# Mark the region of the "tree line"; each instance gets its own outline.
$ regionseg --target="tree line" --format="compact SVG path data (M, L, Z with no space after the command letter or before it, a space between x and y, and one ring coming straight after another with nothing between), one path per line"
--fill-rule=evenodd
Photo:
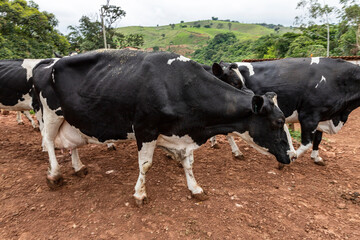
M210 63L222 60L230 62L239 61L245 58L274 58L320 56L333 55L358 55L360 51L360 8L358 0L338 0L342 7L338 9L329 6L319 0L300 0L298 7L306 10L307 15L295 17L300 25L296 31L279 34L280 25L263 25L275 30L273 34L263 36L256 40L239 41L231 31L231 25L229 25L229 32L217 35L209 41L207 45L195 51L193 59L202 63ZM113 27L113 23L125 16L126 12L117 6L107 4L102 6L100 16L94 19L87 16L82 16L78 25L68 27L70 33L64 36L56 29L58 22L54 15L45 11L40 11L38 5L32 1L20 0L0 0L0 59L29 58L42 58L53 57L54 51L66 54L72 51L82 52L106 47L115 48L121 48L129 46L140 47L144 44L144 37L139 34L124 35ZM328 20L330 14L335 15L340 21L336 24L330 24ZM315 24L316 20L321 23Z

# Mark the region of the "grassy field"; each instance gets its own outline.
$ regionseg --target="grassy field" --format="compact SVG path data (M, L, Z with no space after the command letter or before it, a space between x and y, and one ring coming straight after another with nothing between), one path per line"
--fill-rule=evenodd
M279 34L289 31L294 31L288 27L281 27L278 33L274 30L260 25L239 23L233 22L229 25L230 22L222 21L204 20L202 21L188 22L175 24L173 29L170 25L164 26L148 27L136 26L119 28L116 30L124 34L143 34L145 43L142 48L146 49L155 47L156 46L164 50L171 48L184 48L191 52L207 44L207 41L220 33L225 33L230 31L234 33L240 41L249 40L254 40L264 35L270 34Z

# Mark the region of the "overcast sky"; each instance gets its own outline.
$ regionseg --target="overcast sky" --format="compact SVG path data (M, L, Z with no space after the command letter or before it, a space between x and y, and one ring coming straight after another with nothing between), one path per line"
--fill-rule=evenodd
M110 5L115 5L119 6L126 11L126 16L119 21L116 26L120 27L127 26L146 26L167 25L171 23L176 23L210 19L214 16L220 19L226 19L235 20L244 23L266 23L281 24L285 26L290 26L294 25L294 18L304 12L295 9L297 4L300 0L233 0L229 1L199 0L178 0L174 1L170 0L110 0ZM94 19L99 12L100 6L106 4L107 0L32 0L39 5L40 11L46 11L54 14L59 21L58 29L65 34L68 32L67 27L70 25L78 25L80 17L85 15ZM339 0L323 0L330 5L336 4Z

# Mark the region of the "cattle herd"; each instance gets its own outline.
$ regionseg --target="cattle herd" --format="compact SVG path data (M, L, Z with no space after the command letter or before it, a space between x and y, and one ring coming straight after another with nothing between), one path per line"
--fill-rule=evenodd
M184 169L188 187L194 197L203 201L207 197L202 188L197 184L192 168L194 160L193 151L210 139L215 142L215 136L219 134L226 135L235 157L241 157L242 154L233 140L233 136L238 136L262 153L274 155L280 164L288 164L312 147L311 157L316 164L324 165L324 161L319 155L318 149L322 136L322 132L333 134L339 131L352 111L360 105L360 67L348 62L326 58L299 58L250 63L215 63L211 66L202 65L182 56L167 52L150 53L126 49L122 50L99 50L73 56L47 59L0 60L0 109L16 111L34 111L42 137L42 148L48 153L50 165L46 180L49 187L54 188L61 186L63 179L54 149L71 149L72 166L79 176L87 175L87 168L80 160L77 148L88 143L108 143L127 140L135 140L138 148L139 175L135 187L134 199L139 206L148 201L145 185L146 174L152 165L154 149L159 146L181 163ZM301 127L301 146L295 151L286 123L300 122Z

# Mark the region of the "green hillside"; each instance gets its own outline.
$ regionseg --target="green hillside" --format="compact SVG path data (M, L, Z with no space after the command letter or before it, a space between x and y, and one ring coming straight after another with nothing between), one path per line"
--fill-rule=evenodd
M217 34L232 31L240 41L252 39L253 40L265 35L272 33L276 33L275 30L256 24L246 24L234 22L207 20L202 21L198 21L175 24L173 28L169 25L165 26L149 27L144 27L138 26L117 28L119 29L116 30L124 34L143 34L145 43L142 48L146 49L155 47L156 46L164 50L171 48L171 50L186 55L205 45L209 39L213 38ZM281 27L278 33L289 31L293 31L289 28ZM229 31L229 23L231 25Z

